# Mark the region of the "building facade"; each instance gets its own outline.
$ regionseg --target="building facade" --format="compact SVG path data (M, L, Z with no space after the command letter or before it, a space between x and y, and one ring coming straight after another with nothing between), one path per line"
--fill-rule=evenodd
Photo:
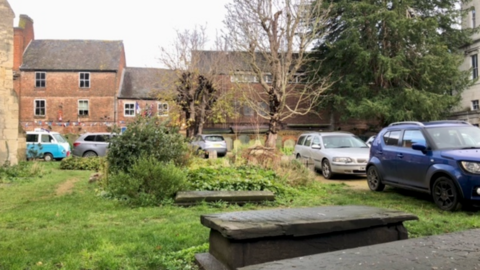
M467 121L478 126L480 123L480 80L478 80L479 73L478 68L478 62L480 51L480 33L477 33L472 36L473 43L464 48L465 59L461 67L462 70L470 70L472 80L477 80L474 84L463 92L460 104L455 108L451 118ZM462 9L468 10L468 13L462 22L462 28L465 29L478 27L480 22L476 13L480 11L480 1L476 0L472 0L462 5Z
M0 0L0 40L2 40L0 48L0 138L0 164L16 164L21 160L25 158L26 148L25 137L19 126L19 103L17 94L14 91L14 86L13 82L14 72L13 68L14 64L14 32L12 26L15 15L7 0Z

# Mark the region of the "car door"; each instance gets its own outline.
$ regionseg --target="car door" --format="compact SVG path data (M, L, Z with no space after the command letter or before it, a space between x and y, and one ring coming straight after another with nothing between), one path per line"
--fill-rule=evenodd
M97 134L95 137L94 148L99 156L104 156L106 155L106 151L108 146L110 137L109 136L108 134Z
M28 134L27 132L26 139L26 152L27 158L39 158L43 155L41 151L40 152L39 135L38 133L32 133Z
M424 153L421 151L412 149L412 144L422 144L428 146L424 135L421 130L412 128L404 130L400 144L402 145L397 151L397 170L401 177L400 183L418 188L429 189L428 184L425 178L426 173L431 165L431 151Z
M303 145L304 146L300 148L300 154L304 160L310 160L311 157L310 148L313 137L312 135L308 135L305 140Z
M382 138L383 142L381 144L382 147L377 147L373 154L377 156L381 161L382 167L380 168L383 173L383 177L385 181L398 182L401 178L397 170L397 152L399 148L399 143L401 132L400 128L399 130L391 130L385 133Z
M311 145L308 149L311 160L313 160L314 164L316 168L321 168L321 164L323 157L321 149L322 149L321 145L321 141L320 136L316 135L312 136L312 141Z
M42 153L51 153L55 159L61 157L61 152L59 149L59 147L55 139L49 134L42 134L40 135L41 141L41 149Z

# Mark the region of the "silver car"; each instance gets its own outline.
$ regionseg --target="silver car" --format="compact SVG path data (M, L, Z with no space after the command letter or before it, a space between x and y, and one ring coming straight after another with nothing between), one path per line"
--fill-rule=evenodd
M73 144L73 149L72 154L75 156L85 157L104 156L106 155L110 139L116 134L110 133L85 133L80 136Z
M348 174L363 175L366 173L365 169L369 156L369 147L359 138L353 134L345 132L312 132L302 134L298 139L294 151L295 158L313 163L316 170L321 170L322 174L326 179L330 179L336 174Z
M200 134L196 136L195 136L191 142L190 144L194 147L195 150L201 151L205 151L205 154L208 155L208 153L212 151L216 151L218 156L224 156L227 152L227 145L222 135L214 134Z

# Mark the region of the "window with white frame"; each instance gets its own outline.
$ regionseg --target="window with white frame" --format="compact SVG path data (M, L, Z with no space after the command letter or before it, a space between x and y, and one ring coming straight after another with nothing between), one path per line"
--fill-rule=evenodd
M233 107L235 115L236 114L241 114L241 105L239 101L238 100L234 100L233 103Z
M478 110L479 108L479 100L472 100L471 103L472 110Z
M478 76L478 56L476 53L475 55L471 55L472 74L472 79L476 79Z
M471 24L472 28L475 28L476 26L476 12L474 8L473 9L471 12Z
M79 100L78 103L78 115L81 116L88 116L89 114L89 101L87 100Z
M38 88L45 88L46 84L46 72L35 72L35 87Z
M231 82L242 83L254 83L258 82L257 77L255 74L241 73L239 74L235 74L231 76Z
M262 101L258 103L259 109L259 115L261 115L265 117L269 115L269 107L267 103Z
M168 115L169 111L169 108L168 103L162 102L164 103L157 103L157 115L160 116L164 116Z
M307 77L303 74L295 74L289 82L290 83L300 83L305 82L306 78Z
M130 117L135 116L135 103L125 103L124 106L124 116L126 116Z
M42 99L37 99L35 100L34 101L34 116L45 116L46 112L46 100Z
M271 74L267 74L265 75L264 76L264 81L267 83L272 83L272 76Z
M86 72L80 72L79 75L79 84L80 88L90 88L90 73Z
M254 111L250 106L246 105L244 105L243 108L243 115L246 116L252 116L254 115Z

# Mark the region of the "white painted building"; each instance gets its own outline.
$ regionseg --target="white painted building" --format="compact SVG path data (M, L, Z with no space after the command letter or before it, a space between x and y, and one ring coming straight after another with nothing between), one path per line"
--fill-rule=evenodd
M470 70L471 79L477 79L474 85L467 89L462 94L462 99L452 116L457 119L466 120L475 125L480 125L480 87L479 68L480 44L480 33L475 33L472 38L474 43L464 48L465 54L465 59L461 67L462 70ZM463 5L462 8L466 10L470 9L467 14L462 23L462 29L478 27L480 23L480 0L474 0Z

